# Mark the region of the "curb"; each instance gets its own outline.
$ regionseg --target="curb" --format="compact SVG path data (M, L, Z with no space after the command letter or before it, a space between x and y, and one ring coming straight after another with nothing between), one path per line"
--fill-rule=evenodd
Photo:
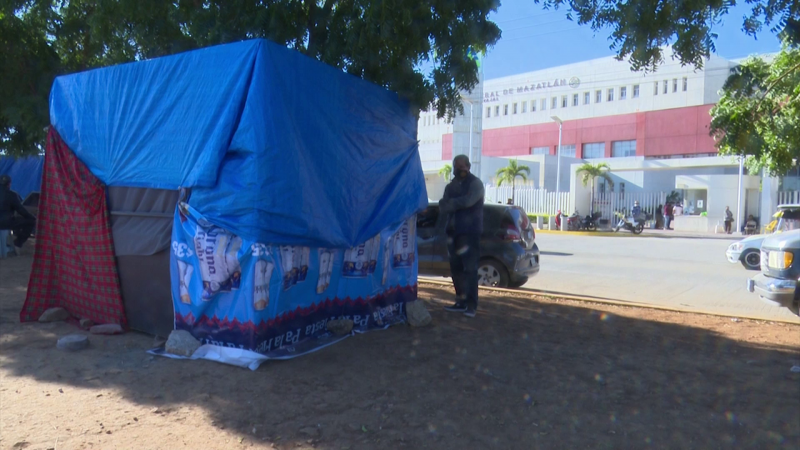
M725 240L736 241L746 238L741 236L721 236L713 234L707 235L693 235L650 233L645 230L641 235L635 235L631 232L627 230L620 230L619 232L607 231L597 231L593 232L587 231L569 231L549 230L545 229L539 230L534 229L535 234L559 234L573 236L586 236L609 237L645 237L663 239L702 239Z
M583 296L558 292L530 289L513 289L494 287L479 286L479 290L507 293L565 299L589 303L593 303L649 309L683 313L697 314L720 317L735 318L757 321L781 323L800 326L800 321L779 318L775 319L766 319L762 317L729 314L702 310L685 309L635 302L609 299L600 297ZM425 278L418 278L418 283L452 287L452 283Z

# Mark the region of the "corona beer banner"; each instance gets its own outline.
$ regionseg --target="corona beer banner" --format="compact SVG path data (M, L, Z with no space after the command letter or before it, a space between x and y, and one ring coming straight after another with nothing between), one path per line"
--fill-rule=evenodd
M212 224L186 203L180 203L176 211L172 237L171 279L176 329L187 330L204 344L217 347L199 353L214 354L213 359L230 358L240 355L258 362L272 358L282 359L301 355L342 339L327 332L326 321L344 318L354 320L353 332L363 332L405 321L405 302L416 299L417 264L414 216L351 249L333 249L251 242Z

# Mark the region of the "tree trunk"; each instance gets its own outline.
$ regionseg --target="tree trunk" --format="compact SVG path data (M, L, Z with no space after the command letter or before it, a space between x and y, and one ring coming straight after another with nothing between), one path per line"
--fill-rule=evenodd
M592 178L591 192L590 201L590 217L594 213L593 209L594 205L595 187L595 180L596 179Z
M515 202L515 179L512 179L512 204L516 203Z

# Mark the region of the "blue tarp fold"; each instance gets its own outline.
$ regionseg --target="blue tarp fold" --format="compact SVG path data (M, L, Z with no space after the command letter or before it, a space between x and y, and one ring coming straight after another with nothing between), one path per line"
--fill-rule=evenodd
M60 77L55 80L50 99L51 123L76 155L107 185L170 189L193 188L190 204L214 224L255 242L326 247L354 247L428 205L416 138L416 118L410 106L393 93L266 40L252 40Z

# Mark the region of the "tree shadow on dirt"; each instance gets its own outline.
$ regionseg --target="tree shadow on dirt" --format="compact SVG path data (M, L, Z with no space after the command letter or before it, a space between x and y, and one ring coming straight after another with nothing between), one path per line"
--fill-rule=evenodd
M254 446L272 443L278 448L434 448L457 449L490 448L717 448L735 445L750 448L800 448L799 378L788 372L793 360L799 359L796 347L748 345L710 331L674 324L638 320L575 306L484 294L479 316L472 320L440 310L452 294L446 289L426 287L419 292L433 313L434 325L420 330L403 326L350 338L339 344L293 360L268 362L255 372L204 361L180 361L146 355L153 337L132 333L121 336L91 336L91 348L71 354L55 350L56 337L80 331L68 324L12 324L8 317L21 307L20 294L3 304L1 352L5 374L72 387L118 391L125 400L150 407L166 420L179 420L179 407L187 405L204 409L213 427L235 432ZM13 401L13 392L3 392L5 398ZM800 331L787 325L788 333Z

